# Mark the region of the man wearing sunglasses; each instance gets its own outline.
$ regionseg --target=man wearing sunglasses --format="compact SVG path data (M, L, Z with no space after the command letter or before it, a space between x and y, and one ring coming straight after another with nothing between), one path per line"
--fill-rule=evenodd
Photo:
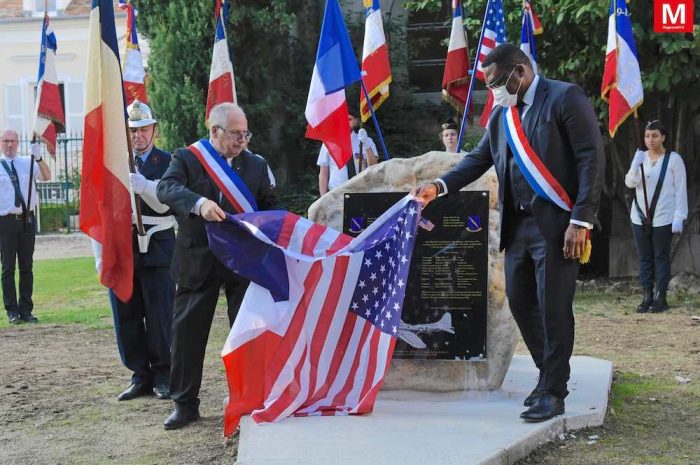
M457 166L434 182L422 186L413 191L425 205L438 197L458 190L476 180L491 167L495 166L499 182L499 200L501 208L500 250L505 250L506 291L511 311L539 371L539 382L523 404L529 408L520 415L526 421L543 421L564 413L564 403L570 371L569 361L574 344L574 319L572 307L580 258L584 250L588 230L598 223L596 213L604 170L604 152L596 116L582 89L577 85L549 79L536 75L527 56L518 48L509 44L504 44L491 51L482 64L487 84L492 91L496 105L490 117L486 133L476 147L463 158ZM535 181L532 172L549 174Z
M210 173L211 165L204 166L205 161L192 151L204 148L215 159L228 165L225 169L218 165L218 172L233 170L254 197L259 211L279 208L278 201L271 184L266 160L245 149L251 138L246 115L237 104L225 103L216 106L211 110L208 121L209 139L175 151L170 166L158 185L157 193L160 201L169 206L176 214L179 227L170 273L177 285L172 326L170 389L175 408L164 424L165 429L177 429L199 418L199 394L206 345L220 289L223 285L226 294L229 322L233 322L249 282L227 269L215 258L209 248L205 225L209 221L223 222L227 214L238 213ZM227 178L232 179L233 174L224 174Z

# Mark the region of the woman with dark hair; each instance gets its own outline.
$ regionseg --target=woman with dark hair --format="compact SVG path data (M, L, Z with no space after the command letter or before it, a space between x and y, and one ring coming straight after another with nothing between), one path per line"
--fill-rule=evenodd
M631 221L636 244L640 255L640 283L644 290L643 300L637 308L637 312L642 313L650 312L657 313L668 309L666 294L671 272L670 254L672 235L681 232L688 212L686 182L686 172L682 158L678 153L665 148L666 130L658 119L648 123L645 128L644 139L647 150L636 152L625 180L627 187L635 189L635 198L631 207Z

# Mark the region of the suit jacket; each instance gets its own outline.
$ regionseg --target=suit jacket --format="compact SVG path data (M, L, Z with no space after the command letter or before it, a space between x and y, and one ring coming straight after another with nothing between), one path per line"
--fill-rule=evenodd
M598 225L596 213L601 190L605 159L602 139L594 110L581 88L577 85L540 77L532 105L525 115L523 125L528 140L545 165L568 193L575 205L570 213L535 195L531 204L533 216L546 240L557 244L563 244L564 233L571 219ZM455 192L477 179L492 166L495 166L499 182L499 200L501 207L501 227L500 250L506 248L512 235L512 215L503 215L509 200L504 199L505 185L507 181L507 164L508 150L503 121L503 108L496 105L491 115L486 132L476 147L442 178L449 192Z
M216 260L209 248L205 227L206 220L191 211L201 196L214 201L225 211L232 214L237 213L230 203L220 194L220 190L192 152L187 149L179 149L174 152L170 166L158 185L157 194L160 201L170 207L177 217L179 228L172 261L171 274L177 284L189 289L195 289L201 286L209 276ZM279 208L278 200L270 184L267 162L260 156L245 150L234 158L233 167L256 198L259 210L269 210Z
M157 232L151 236L147 253L140 253L138 245L136 227L132 228L132 239L134 254L134 264L136 268L147 267L170 267L175 244L175 234L173 228ZM170 163L171 158L170 154L155 147L154 146L146 161L140 169L140 173L148 180L158 180L162 178L166 171ZM170 216L173 212L158 213L151 209L146 202L140 199L140 206L142 215L147 216ZM145 226L146 230L153 226Z

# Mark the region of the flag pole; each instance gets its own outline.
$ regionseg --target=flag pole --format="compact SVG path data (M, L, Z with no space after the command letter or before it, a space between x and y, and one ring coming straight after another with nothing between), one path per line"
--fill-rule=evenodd
M474 83L480 57L480 53L483 42L483 38L490 4L491 0L487 0L486 7L482 24L482 28L477 48L475 66L471 74L470 83L466 100L463 116L460 127L457 150L461 151L464 130L470 107L472 98Z
M635 108L634 115L634 135L635 145L637 149L644 148L642 144L638 114ZM643 190L644 199L645 207L645 213L649 218L650 212L649 205L645 175L643 163L640 164L641 178Z
M28 219L30 218L30 214L32 193L32 187L34 175L34 167L35 159L30 148L30 165L28 187L27 202L25 210L23 212L23 229L25 233L28 226ZM45 15L42 24L42 42L43 44L45 32L44 28L48 14L48 0L45 0ZM34 144L37 140L37 132L33 129L33 134L31 143Z
M370 98L363 79L361 77L360 81L363 92L369 108L376 131L386 160L389 160L390 158L389 154L386 148L382 133L380 129L378 121Z
M134 213L136 218L137 236L146 236L145 229L143 223L140 202L140 195L133 193L134 205ZM136 173L136 169L133 154L133 150L128 123L128 117L125 126L127 143L129 171L131 173ZM133 1L128 0L126 5L131 5ZM122 89L124 88L123 83L123 74L122 77ZM125 104L126 100L124 100Z

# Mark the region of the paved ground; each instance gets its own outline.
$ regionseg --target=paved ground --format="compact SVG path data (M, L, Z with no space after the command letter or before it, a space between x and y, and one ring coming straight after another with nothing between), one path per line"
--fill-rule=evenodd
M501 389L491 392L475 392L437 393L398 391L380 392L373 414L360 417L287 418L275 424L256 425L249 417L242 422L237 465L382 465L398 464L407 465L509 465L526 456L536 448L566 432L603 424L612 378L612 364L605 360L579 356L571 358L572 375L569 385L571 393L567 399L566 414L542 423L525 423L517 417L524 409L522 402L533 386L537 371L530 357L521 355L514 358ZM275 448L265 447L274 442Z
M80 257L84 257L93 255L90 239L85 234L79 233L74 233L70 234L43 234L37 235L36 240L34 260Z

